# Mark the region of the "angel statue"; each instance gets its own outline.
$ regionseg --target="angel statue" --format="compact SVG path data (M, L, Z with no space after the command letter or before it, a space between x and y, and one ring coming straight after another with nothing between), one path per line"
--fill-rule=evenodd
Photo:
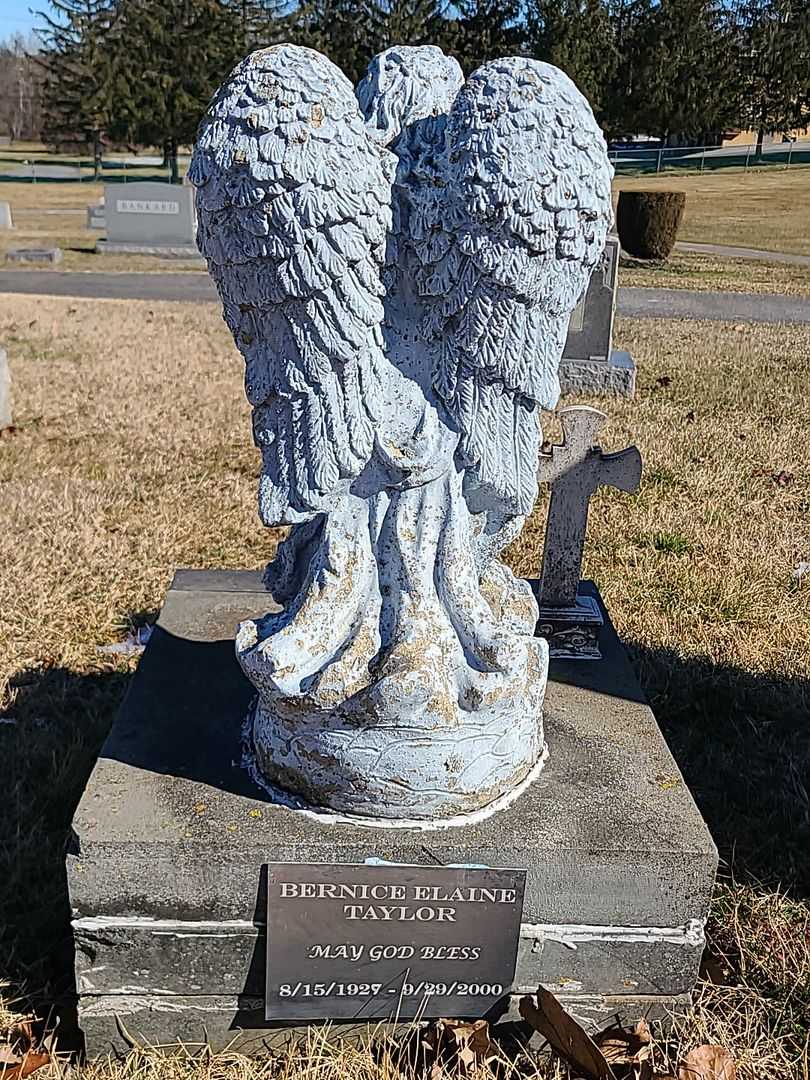
M393 47L376 57L356 92L341 70L316 51L284 43L255 52L237 66L214 97L200 128L188 179L197 187L198 243L222 299L224 317L244 358L255 442L261 453L259 512L265 526L291 526L264 578L281 611L239 625L237 659L258 693L244 729L248 766L269 791L291 804L377 825L434 827L468 821L504 806L536 778L546 756L542 711L549 655L546 642L534 635L538 612L531 589L498 558L536 502L541 409L553 409L560 394L557 373L570 317L601 255L611 219L610 166L602 135L585 98L559 69L524 57L491 61L465 81L458 64L435 47Z

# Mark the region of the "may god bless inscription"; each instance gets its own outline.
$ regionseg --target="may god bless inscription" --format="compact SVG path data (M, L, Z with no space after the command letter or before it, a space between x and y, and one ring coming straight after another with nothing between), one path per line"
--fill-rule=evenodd
M387 865L269 864L268 869L268 932L266 1018L289 1020L456 1015L467 1017L482 1016L509 991L514 977L526 870Z

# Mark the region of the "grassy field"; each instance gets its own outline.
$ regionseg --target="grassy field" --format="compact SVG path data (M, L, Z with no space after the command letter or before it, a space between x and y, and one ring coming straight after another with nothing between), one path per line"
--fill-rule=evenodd
M687 209L680 239L698 242L727 244L803 254L810 253L810 167L787 170L715 173L702 175L637 178L618 177L614 184L615 192L625 187L673 187L687 191ZM103 197L103 184L0 183L0 199L11 202L17 228L12 232L0 232L0 259L7 248L58 244L66 252L60 270L132 270L201 269L200 264L170 261L141 256L96 256L93 251L99 233L86 229L84 212L87 205ZM629 285L810 295L810 268L677 253L663 266L631 266L622 269L621 282ZM40 210L63 211L42 215ZM81 208L82 214L68 212Z
M603 490L593 501L585 571L598 581L681 768L720 848L723 864L709 930L714 978L725 968L721 984L703 982L693 1015L658 1052L661 1071L670 1056L699 1041L723 1042L738 1059L740 1080L807 1080L810 1024L810 727L810 578L796 578L794 568L810 559L810 416L806 407L810 346L805 328L619 320L617 338L639 362L640 388L635 402L610 402L606 448L637 442L646 463L642 488L634 497ZM0 815L0 969L12 997L21 987L55 993L68 963L57 948L69 918L63 879L65 831L98 747L134 667L96 652L156 613L175 567L259 567L272 555L276 537L258 525L255 507L257 464L242 387L242 362L213 306L0 296L0 334L13 369L16 430L0 437L0 499L5 527L0 533ZM229 1055L171 1066L183 1078L309 1077L303 1062L258 1066ZM542 547L542 505L508 555L518 573L537 575ZM85 1080L168 1075L137 1057L88 1070ZM316 1061L319 1079L377 1072L370 1056L351 1067L335 1056Z
M667 175L643 177L617 177L613 190L632 189L654 189L681 190L687 193L686 211L679 238L686 241L734 245L788 253L810 254L810 167L789 170L733 171L687 175Z
M624 286L672 288L700 291L723 291L810 297L810 266L794 265L747 259L727 259L675 250L667 261L652 263L622 255L619 272L619 283Z

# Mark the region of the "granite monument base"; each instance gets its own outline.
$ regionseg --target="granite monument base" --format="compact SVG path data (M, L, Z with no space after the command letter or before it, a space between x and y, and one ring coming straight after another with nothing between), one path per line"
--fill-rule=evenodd
M100 239L96 241L95 253L105 255L145 255L169 259L192 259L203 265L204 261L201 256L196 244L167 244L123 242Z
M636 366L630 354L622 350L612 350L609 360L599 359L588 360L574 359L562 359L559 375L562 394L570 393L624 397L631 398L635 397Z
M510 807L469 825L433 831L374 828L328 823L272 803L240 766L242 722L254 692L234 660L235 624L272 607L256 572L178 571L157 624L74 818L74 847L68 858L80 1023L91 1055L123 1044L119 1024L140 1041L155 1044L204 1041L260 1048L268 1041L268 1023L264 1020L265 900L262 865L269 861L361 863L371 858L406 863L470 863L528 869L514 995L546 984L589 1027L604 1026L615 1017L661 1016L685 1004L697 976L717 859L716 850L633 674L625 652L605 613L599 662L553 661L545 704L550 759L537 781ZM515 1015L515 995L502 1002L502 1016Z

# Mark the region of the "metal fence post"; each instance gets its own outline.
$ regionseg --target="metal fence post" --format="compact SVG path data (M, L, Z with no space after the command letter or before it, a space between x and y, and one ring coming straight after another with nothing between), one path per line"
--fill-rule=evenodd
M701 174L704 170L705 160L705 153L706 149L705 146L701 148L701 155L700 170Z
M662 168L663 146L658 151L656 169L656 173L660 173Z
M749 166L750 154L751 147L749 143L746 148L745 171L748 171Z
M787 161L786 168L790 168L791 164L792 158L793 141L791 141L789 145L788 156Z

